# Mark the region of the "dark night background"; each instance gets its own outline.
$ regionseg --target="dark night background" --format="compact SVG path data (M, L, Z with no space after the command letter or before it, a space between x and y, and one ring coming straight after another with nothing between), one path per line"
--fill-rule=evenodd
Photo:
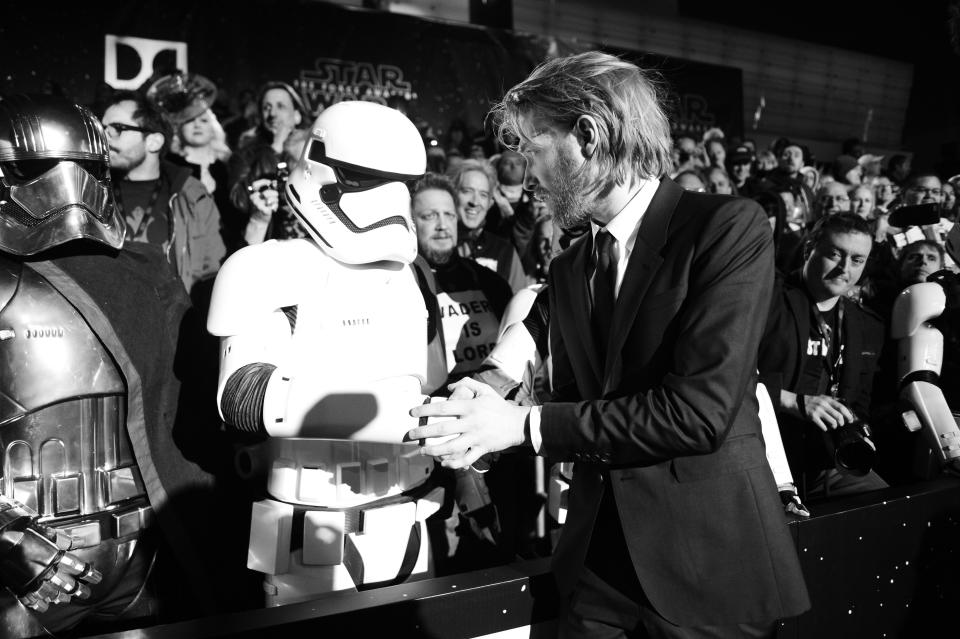
M960 153L956 142L960 128L960 57L951 45L950 8L959 0L915 0L911 2L873 2L865 0L811 0L787 3L774 0L731 0L722 2L697 0L594 0L595 5L646 13L657 13L704 22L713 22L914 63L914 81L900 143L901 148L915 152L915 168L938 168L947 175L960 172ZM96 83L102 72L102 35L89 32L109 28L110 24L137 24L136 36L176 38L167 25L177 24L182 38L193 40L231 25L233 46L249 49L251 55L283 57L284 52L262 48L250 34L267 31L273 41L312 29L311 38L329 46L335 34L314 25L292 25L283 19L282 2L217 3L172 1L67 3L57 2L26 4L3 0L4 16L0 21L0 91L37 90L38 77L30 75L44 57L45 41L70 46L72 60L65 61L64 67L75 66L80 59L91 68L89 77L72 73L60 80L69 89L81 83ZM224 81L244 72L241 62L191 44L191 68L220 71ZM87 14L94 29L78 24L77 15ZM206 16L221 16L210 25ZM509 6L499 14L509 19ZM498 0L488 0L484 5L496 5Z
M861 0L808 0L804 2L779 2L756 0L732 0L724 2L705 2L701 0L677 0L677 17L715 22L908 62L914 63L914 81L903 132L902 147L916 153L915 168L932 168L944 158L954 158L943 169L947 176L960 172L957 141L960 133L960 58L951 44L950 5L960 6L955 0L917 0L910 2L892 2ZM612 5L623 7L637 5L627 0L606 0Z

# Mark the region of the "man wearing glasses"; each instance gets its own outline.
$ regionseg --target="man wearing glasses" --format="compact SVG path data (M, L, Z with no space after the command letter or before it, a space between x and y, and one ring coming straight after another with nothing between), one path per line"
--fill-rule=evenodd
M126 240L152 243L162 246L168 258L175 267L188 293L198 281L210 279L215 275L225 254L225 248L220 233L220 215L211 195L201 182L193 177L188 169L163 161L171 136L170 126L159 112L140 94L132 92L117 92L111 99L101 119L108 137L111 169L118 206L127 225Z

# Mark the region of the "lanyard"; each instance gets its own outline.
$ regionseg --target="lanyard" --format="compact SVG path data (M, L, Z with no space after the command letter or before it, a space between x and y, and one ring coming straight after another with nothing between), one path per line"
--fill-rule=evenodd
M844 317L844 301L842 297L837 301L837 319L835 331L829 326L822 313L811 300L811 308L818 331L821 336L824 345L823 360L828 373L830 394L834 398L838 397L840 373L843 365L843 354L844 346L842 336ZM837 344L835 360L831 360L833 344Z
M153 211L163 186L164 178L162 174L157 179L157 181L152 191L143 215L137 226L133 231L133 238L130 239L136 238L152 216ZM126 222L126 208L123 202L119 184L115 181L114 183L115 191L115 201L120 211L121 216ZM172 237L172 230L171 217L168 212L168 242Z

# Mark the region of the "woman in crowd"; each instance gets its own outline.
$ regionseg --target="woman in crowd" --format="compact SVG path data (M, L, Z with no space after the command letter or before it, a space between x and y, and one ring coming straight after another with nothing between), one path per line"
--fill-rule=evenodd
M182 159L183 163L193 170L194 175L204 184L211 193L226 192L227 163L232 153L226 142L226 135L213 111L208 108L199 115L181 124L175 131L170 150ZM177 162L178 158L171 157L170 160Z
M171 155L167 159L191 169L195 177L201 181L210 193L216 193L218 185L225 192L227 177L227 163L232 153L226 142L226 135L216 116L211 109L217 94L217 89L211 81L198 74L177 73L162 77L150 87L146 95L165 114L172 124L173 136L170 146Z
M216 100L217 88L210 80L198 74L178 72L158 79L147 91L147 98L162 111L170 122L173 134L170 144L170 152L165 159L173 163L189 168L196 179L200 180L213 197L222 219L229 216L232 208L229 197L228 180L228 162L232 154L226 140L226 135L211 107Z

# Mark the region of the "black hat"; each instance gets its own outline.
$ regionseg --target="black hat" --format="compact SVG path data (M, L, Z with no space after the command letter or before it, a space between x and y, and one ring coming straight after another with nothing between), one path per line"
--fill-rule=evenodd
M195 118L213 106L217 93L216 86L208 79L198 74L179 72L165 76L157 80L147 91L147 99L167 116L174 124L178 126Z

